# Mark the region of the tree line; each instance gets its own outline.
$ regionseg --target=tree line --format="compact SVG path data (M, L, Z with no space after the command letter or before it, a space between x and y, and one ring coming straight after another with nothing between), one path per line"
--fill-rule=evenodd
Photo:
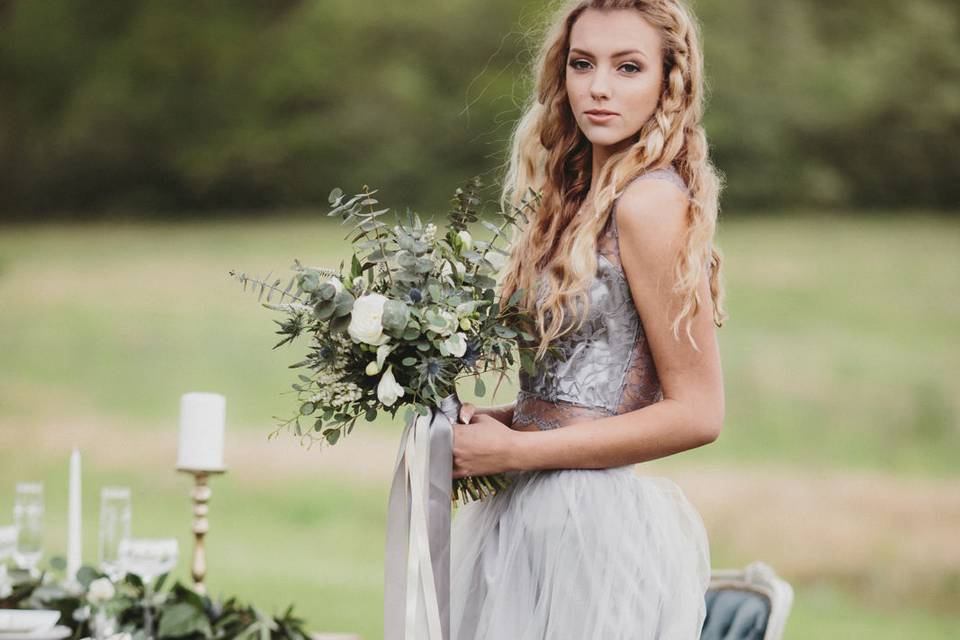
M530 85L525 70L535 44L531 37L549 5L511 0L421 0L399 3L353 0L210 0L201 2L133 0L0 0L0 220L85 219L107 216L169 217L207 210L260 211L323 206L335 185L353 193L365 183L380 189L385 203L414 205L419 210L445 206L455 186L476 173L495 183L509 134ZM960 195L960 5L954 0L698 0L694 6L702 22L709 92L706 125L715 161L727 179L723 210L768 210L784 206L959 209Z

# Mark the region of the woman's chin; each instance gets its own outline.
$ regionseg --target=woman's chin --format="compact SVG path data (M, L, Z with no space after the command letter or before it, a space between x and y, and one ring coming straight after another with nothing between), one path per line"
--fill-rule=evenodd
M629 136L625 134L621 136L619 133L610 131L590 131L585 134L587 138L593 146L610 147L621 145Z

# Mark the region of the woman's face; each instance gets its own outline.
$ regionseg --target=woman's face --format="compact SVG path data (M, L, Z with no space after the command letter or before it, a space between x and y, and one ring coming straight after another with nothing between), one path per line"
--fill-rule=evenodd
M566 70L566 88L572 112L581 130L594 146L606 147L606 153L613 153L632 144L634 136L655 112L662 90L663 75L662 44L659 32L636 11L629 9L605 10L588 9L582 13L572 26ZM592 110L609 111L612 115L592 115Z

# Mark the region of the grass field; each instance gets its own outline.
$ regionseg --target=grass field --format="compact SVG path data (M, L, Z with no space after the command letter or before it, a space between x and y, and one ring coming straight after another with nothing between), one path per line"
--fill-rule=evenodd
M289 364L299 359L297 347L274 350L273 316L226 274L231 268L283 277L293 259L334 267L342 258L344 229L319 216L312 219L285 217L255 222L199 221L194 224L0 227L0 525L9 519L14 482L33 478L47 483L49 547L54 554L64 549L67 456L73 443L84 449L85 558L96 559L97 488L122 482L133 487L136 535L178 535L185 555L190 551L188 478L173 472L179 394L191 390L217 390L228 398L228 475L215 479L209 552L210 586L278 610L292 601L316 629L360 632L366 640L382 636L382 568L388 471L395 453L397 429L386 420L358 424L358 431L329 451L304 451L290 436L266 442L274 417L291 411ZM673 476L705 517L715 567L735 567L762 558L793 583L798 593L786 638L949 638L960 625L960 467L960 297L960 227L954 219L911 213L881 218L842 213L731 220L720 225L730 319L720 334L727 398L725 431L713 445L638 467L638 472ZM514 389L506 384L494 402L508 401Z

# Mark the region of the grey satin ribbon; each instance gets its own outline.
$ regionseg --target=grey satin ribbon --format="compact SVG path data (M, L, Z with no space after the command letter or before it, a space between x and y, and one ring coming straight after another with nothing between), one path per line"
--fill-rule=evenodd
M429 447L425 497L429 552L440 617L441 640L450 640L450 556L453 424L457 422L461 402L455 393L442 400L439 407L432 408L428 430ZM386 547L384 591L384 640L425 640L408 637L407 603L408 597L419 598L418 594L408 594L407 587L411 518L411 490L415 485L405 462L411 430L415 429L419 415L415 413L406 425L401 439L389 498Z

